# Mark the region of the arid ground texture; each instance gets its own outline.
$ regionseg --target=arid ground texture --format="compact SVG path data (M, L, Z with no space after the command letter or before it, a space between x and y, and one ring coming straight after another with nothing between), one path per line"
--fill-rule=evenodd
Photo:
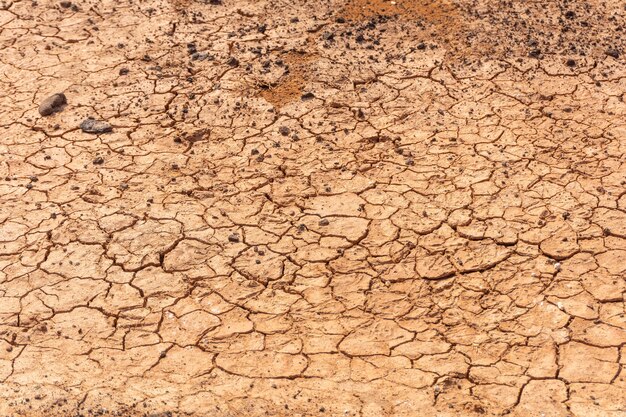
M622 0L0 0L0 417L175 417L400 416L625 417L626 409L626 2Z

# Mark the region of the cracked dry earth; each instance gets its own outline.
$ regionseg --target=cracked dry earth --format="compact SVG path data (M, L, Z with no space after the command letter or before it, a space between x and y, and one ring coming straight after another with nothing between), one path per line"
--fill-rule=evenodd
M626 417L626 158L626 64L626 4L622 1L545 1L221 0L106 0L38 1L2 0L0 4L0 416L560 416Z

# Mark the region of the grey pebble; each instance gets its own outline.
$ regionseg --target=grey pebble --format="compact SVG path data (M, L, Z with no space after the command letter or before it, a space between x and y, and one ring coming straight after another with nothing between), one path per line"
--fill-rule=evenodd
M102 121L96 120L92 118L87 118L80 124L80 128L81 128L83 132L88 133L96 134L107 133L112 131L112 127L109 123Z

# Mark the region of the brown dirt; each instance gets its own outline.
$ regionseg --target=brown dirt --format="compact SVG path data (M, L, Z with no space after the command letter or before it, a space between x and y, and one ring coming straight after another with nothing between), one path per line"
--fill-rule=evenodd
M257 86L260 92L260 96L277 108L281 108L287 104L299 100L305 92L304 90L310 78L310 74L315 61L313 56L296 52L289 52L282 58L289 71L272 85L264 84Z
M624 6L620 2L489 0L435 2L339 0L166 0L0 1L0 283L0 417L339 416L401 416L626 417L626 136Z
M459 20L458 8L452 3L440 0L427 0L423 1L405 0L398 0L394 1L386 0L348 0L339 14L347 19L356 20L370 19L382 15L390 16L399 15L406 19L417 19L436 24L448 24Z

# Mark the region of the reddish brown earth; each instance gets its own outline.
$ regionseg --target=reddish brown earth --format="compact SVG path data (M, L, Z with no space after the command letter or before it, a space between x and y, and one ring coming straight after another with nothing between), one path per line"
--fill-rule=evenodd
M623 1L529 1L237 0L103 0L39 1L0 0L0 416L407 416L626 417L626 103L626 10Z

